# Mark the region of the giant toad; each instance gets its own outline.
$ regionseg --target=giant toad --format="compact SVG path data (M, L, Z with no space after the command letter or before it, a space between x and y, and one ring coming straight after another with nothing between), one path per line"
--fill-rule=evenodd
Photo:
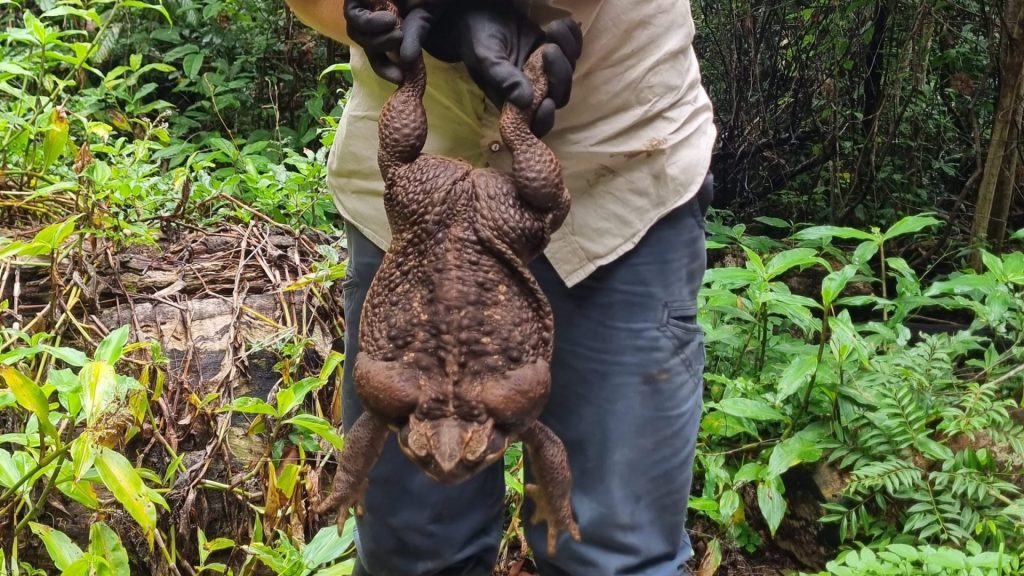
M339 529L350 506L357 505L390 431L395 431L402 451L433 479L443 483L459 483L502 458L507 445L521 438L527 450L538 483L526 489L537 505L533 522L547 521L549 550L553 553L559 529L580 539L569 501L571 478L564 446L551 430L537 420L549 394L554 321L549 303L525 265L541 253L569 210L570 200L555 154L529 131L530 118L548 90L539 48L523 67L534 88L533 105L526 111L506 103L500 119L500 135L513 156L512 173L476 168L460 160L421 153L427 137L427 121L422 101L427 78L422 58L404 72L403 82L385 104L380 116L378 162L385 185L384 204L394 238L368 291L361 319L360 348L354 368L355 386L366 410L348 432L332 492L317 509L322 512L338 508ZM394 11L389 2L378 2L378 8Z

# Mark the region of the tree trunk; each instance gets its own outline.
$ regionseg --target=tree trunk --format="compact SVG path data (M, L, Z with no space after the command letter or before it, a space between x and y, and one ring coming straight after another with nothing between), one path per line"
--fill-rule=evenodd
M1001 28L1000 73L1001 84L997 101L993 128L975 211L971 235L972 241L976 244L987 242L1000 244L1006 231L1006 222L1011 204L1016 173L1019 129L1024 103L1024 12L1024 0L1006 0ZM973 260L974 267L980 270L980 253L975 253Z

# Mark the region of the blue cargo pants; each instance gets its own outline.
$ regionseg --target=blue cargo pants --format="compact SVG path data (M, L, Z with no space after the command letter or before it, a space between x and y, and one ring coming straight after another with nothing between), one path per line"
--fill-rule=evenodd
M543 256L530 265L554 310L555 334L551 396L540 419L564 441L572 473L572 503L582 535L580 543L561 533L555 556L547 556L546 524L531 525L532 502L527 501L522 518L541 576L678 576L693 552L684 526L702 403L704 353L703 334L696 320L696 299L705 269L704 211L710 195L710 180L697 198L670 212L651 228L635 248L569 289ZM490 576L496 562L504 515L504 475L501 461L461 484L446 487L433 482L401 453L392 434L379 461L373 469L364 502L366 512L357 525L357 576ZM384 253L351 226L347 227L350 263L344 284L347 358L343 380L345 430L363 411L351 381L362 305L369 284Z

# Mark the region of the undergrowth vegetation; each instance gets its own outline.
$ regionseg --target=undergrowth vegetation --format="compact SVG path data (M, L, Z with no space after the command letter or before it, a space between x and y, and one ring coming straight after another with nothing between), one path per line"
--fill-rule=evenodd
M158 5L136 0L0 2L0 226L0 536L0 574L311 574L344 576L352 571L352 520L339 535L329 518L317 518L310 511L339 446L337 382L344 356L332 350L310 366L314 338L297 327L306 315L289 311L273 319L243 303L236 309L274 329L265 342L245 342L244 364L266 349L273 357L273 394L189 390L171 395L170 366L182 363L132 322L103 326L94 266L114 253L144 246L159 250L187 231L237 223L269 226L302 243L307 233L327 233L307 274L278 282L279 293L308 290L323 299L346 270L335 210L324 186L326 157L344 98L345 67L335 49L294 31L284 8L267 17L259 1L173 0ZM923 263L906 255L945 229L937 213L895 218L887 229L817 226L764 217L746 226L719 210L708 224L711 263L699 300L707 341L705 404L689 523L695 529L701 574L710 575L731 556L782 548L809 574L1020 574L1024 569L1024 233L1016 233L1003 253L982 252L981 267L970 268L966 249ZM196 464L175 425L225 441L230 427L243 438L261 438L258 453L221 481L193 473L221 456L210 449ZM502 544L503 562L521 552L522 456L516 445L505 457L510 519ZM201 491L231 500L232 529L208 533L174 498ZM25 306L28 285L46 288ZM167 301L161 290L138 301ZM272 275L273 258L258 263Z

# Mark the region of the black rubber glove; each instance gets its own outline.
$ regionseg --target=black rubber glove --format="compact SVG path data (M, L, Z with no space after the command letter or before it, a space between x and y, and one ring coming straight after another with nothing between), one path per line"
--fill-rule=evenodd
M565 106L570 99L573 73L582 49L582 32L579 24L568 18L556 21L543 30L512 7L507 0L467 0L453 5L444 13L421 9L412 9L403 23L405 35L400 54L401 61L407 62L416 57L421 48L440 60L451 62L462 61L473 79L496 106L501 107L507 100L524 109L532 103L532 86L521 70L532 51L544 44L544 64L549 83L548 95L538 108L530 129L540 138L553 128L555 111Z
M402 15L414 10L417 14L413 22L402 21L402 27L398 27L398 16L387 11L374 9L375 3L370 0L345 0L343 5L347 33L351 40L365 51L372 69L382 78L396 84L402 81L402 71L388 56L388 52L399 52L411 28L415 34L420 34L419 29L444 13L451 0L392 0ZM420 41L418 36L412 40L418 44Z

